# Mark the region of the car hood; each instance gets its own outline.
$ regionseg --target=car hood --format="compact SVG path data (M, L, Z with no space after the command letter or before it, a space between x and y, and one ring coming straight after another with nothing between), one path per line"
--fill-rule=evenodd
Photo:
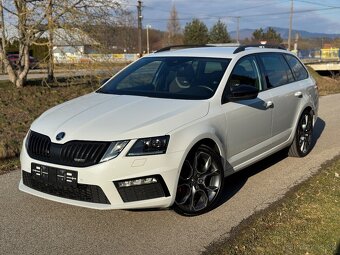
M202 100L181 100L123 95L112 95L97 93L93 93L77 98L52 108L41 115L31 126L31 130L47 135L51 138L52 142L59 143L63 143L72 140L112 141L116 140L133 139L143 137L148 137L168 134L172 130L203 117L208 113L209 107L209 102ZM65 132L65 137L61 142L56 141L56 135L60 132Z

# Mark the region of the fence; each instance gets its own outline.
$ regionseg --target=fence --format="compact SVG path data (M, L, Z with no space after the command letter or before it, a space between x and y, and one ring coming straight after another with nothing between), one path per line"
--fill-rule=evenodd
M340 52L339 48L331 48L329 49L319 49L303 50L299 50L296 54L302 59L309 59L328 60L332 60L336 61L340 60Z
M126 62L130 62L134 61L139 58L137 54L54 54L54 58L56 63L82 63L103 62L110 62L115 63Z

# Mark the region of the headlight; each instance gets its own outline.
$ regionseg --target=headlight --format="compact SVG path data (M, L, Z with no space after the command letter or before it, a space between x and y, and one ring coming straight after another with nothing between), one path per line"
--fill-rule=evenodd
M129 140L124 140L126 141L120 141L112 142L105 153L100 162L104 162L114 158L118 156L120 153L125 147L128 144Z
M166 153L167 148L169 140L169 136L167 135L165 136L155 137L138 139L132 147L128 153L127 156L136 156L147 155L162 154Z

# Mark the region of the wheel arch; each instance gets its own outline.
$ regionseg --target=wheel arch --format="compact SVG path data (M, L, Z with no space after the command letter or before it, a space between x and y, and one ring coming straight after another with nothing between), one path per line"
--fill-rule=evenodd
M179 165L178 174L181 170L185 160L191 151L192 151L202 144L204 144L208 146L221 157L221 161L224 171L226 171L226 161L225 157L226 157L225 149L222 140L224 139L220 139L213 128L209 128L202 130L203 129L197 130L193 129L178 133L175 140L180 141L179 148L183 148L183 153L181 161Z
M205 145L209 147L215 152L219 155L222 156L221 153L221 151L218 145L213 139L209 138L204 138L196 142L196 144L194 144L188 153L195 149L201 145Z
M315 124L316 118L315 112L312 106L313 105L306 104L308 105L304 105L298 113L294 121L294 125L292 126L293 130L291 134L289 139L289 143L291 143L293 140L295 136L298 123L304 111L305 112L307 110L311 112L312 112L313 118L313 125Z

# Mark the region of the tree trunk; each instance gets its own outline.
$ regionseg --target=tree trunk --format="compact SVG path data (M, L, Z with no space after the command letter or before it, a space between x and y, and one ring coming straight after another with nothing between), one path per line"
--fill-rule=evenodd
M52 12L52 8L53 0L49 0L47 11L48 27L48 31L49 35L48 40L48 74L47 81L49 82L53 82L55 77L54 76L54 58L53 54L54 36L54 30Z

